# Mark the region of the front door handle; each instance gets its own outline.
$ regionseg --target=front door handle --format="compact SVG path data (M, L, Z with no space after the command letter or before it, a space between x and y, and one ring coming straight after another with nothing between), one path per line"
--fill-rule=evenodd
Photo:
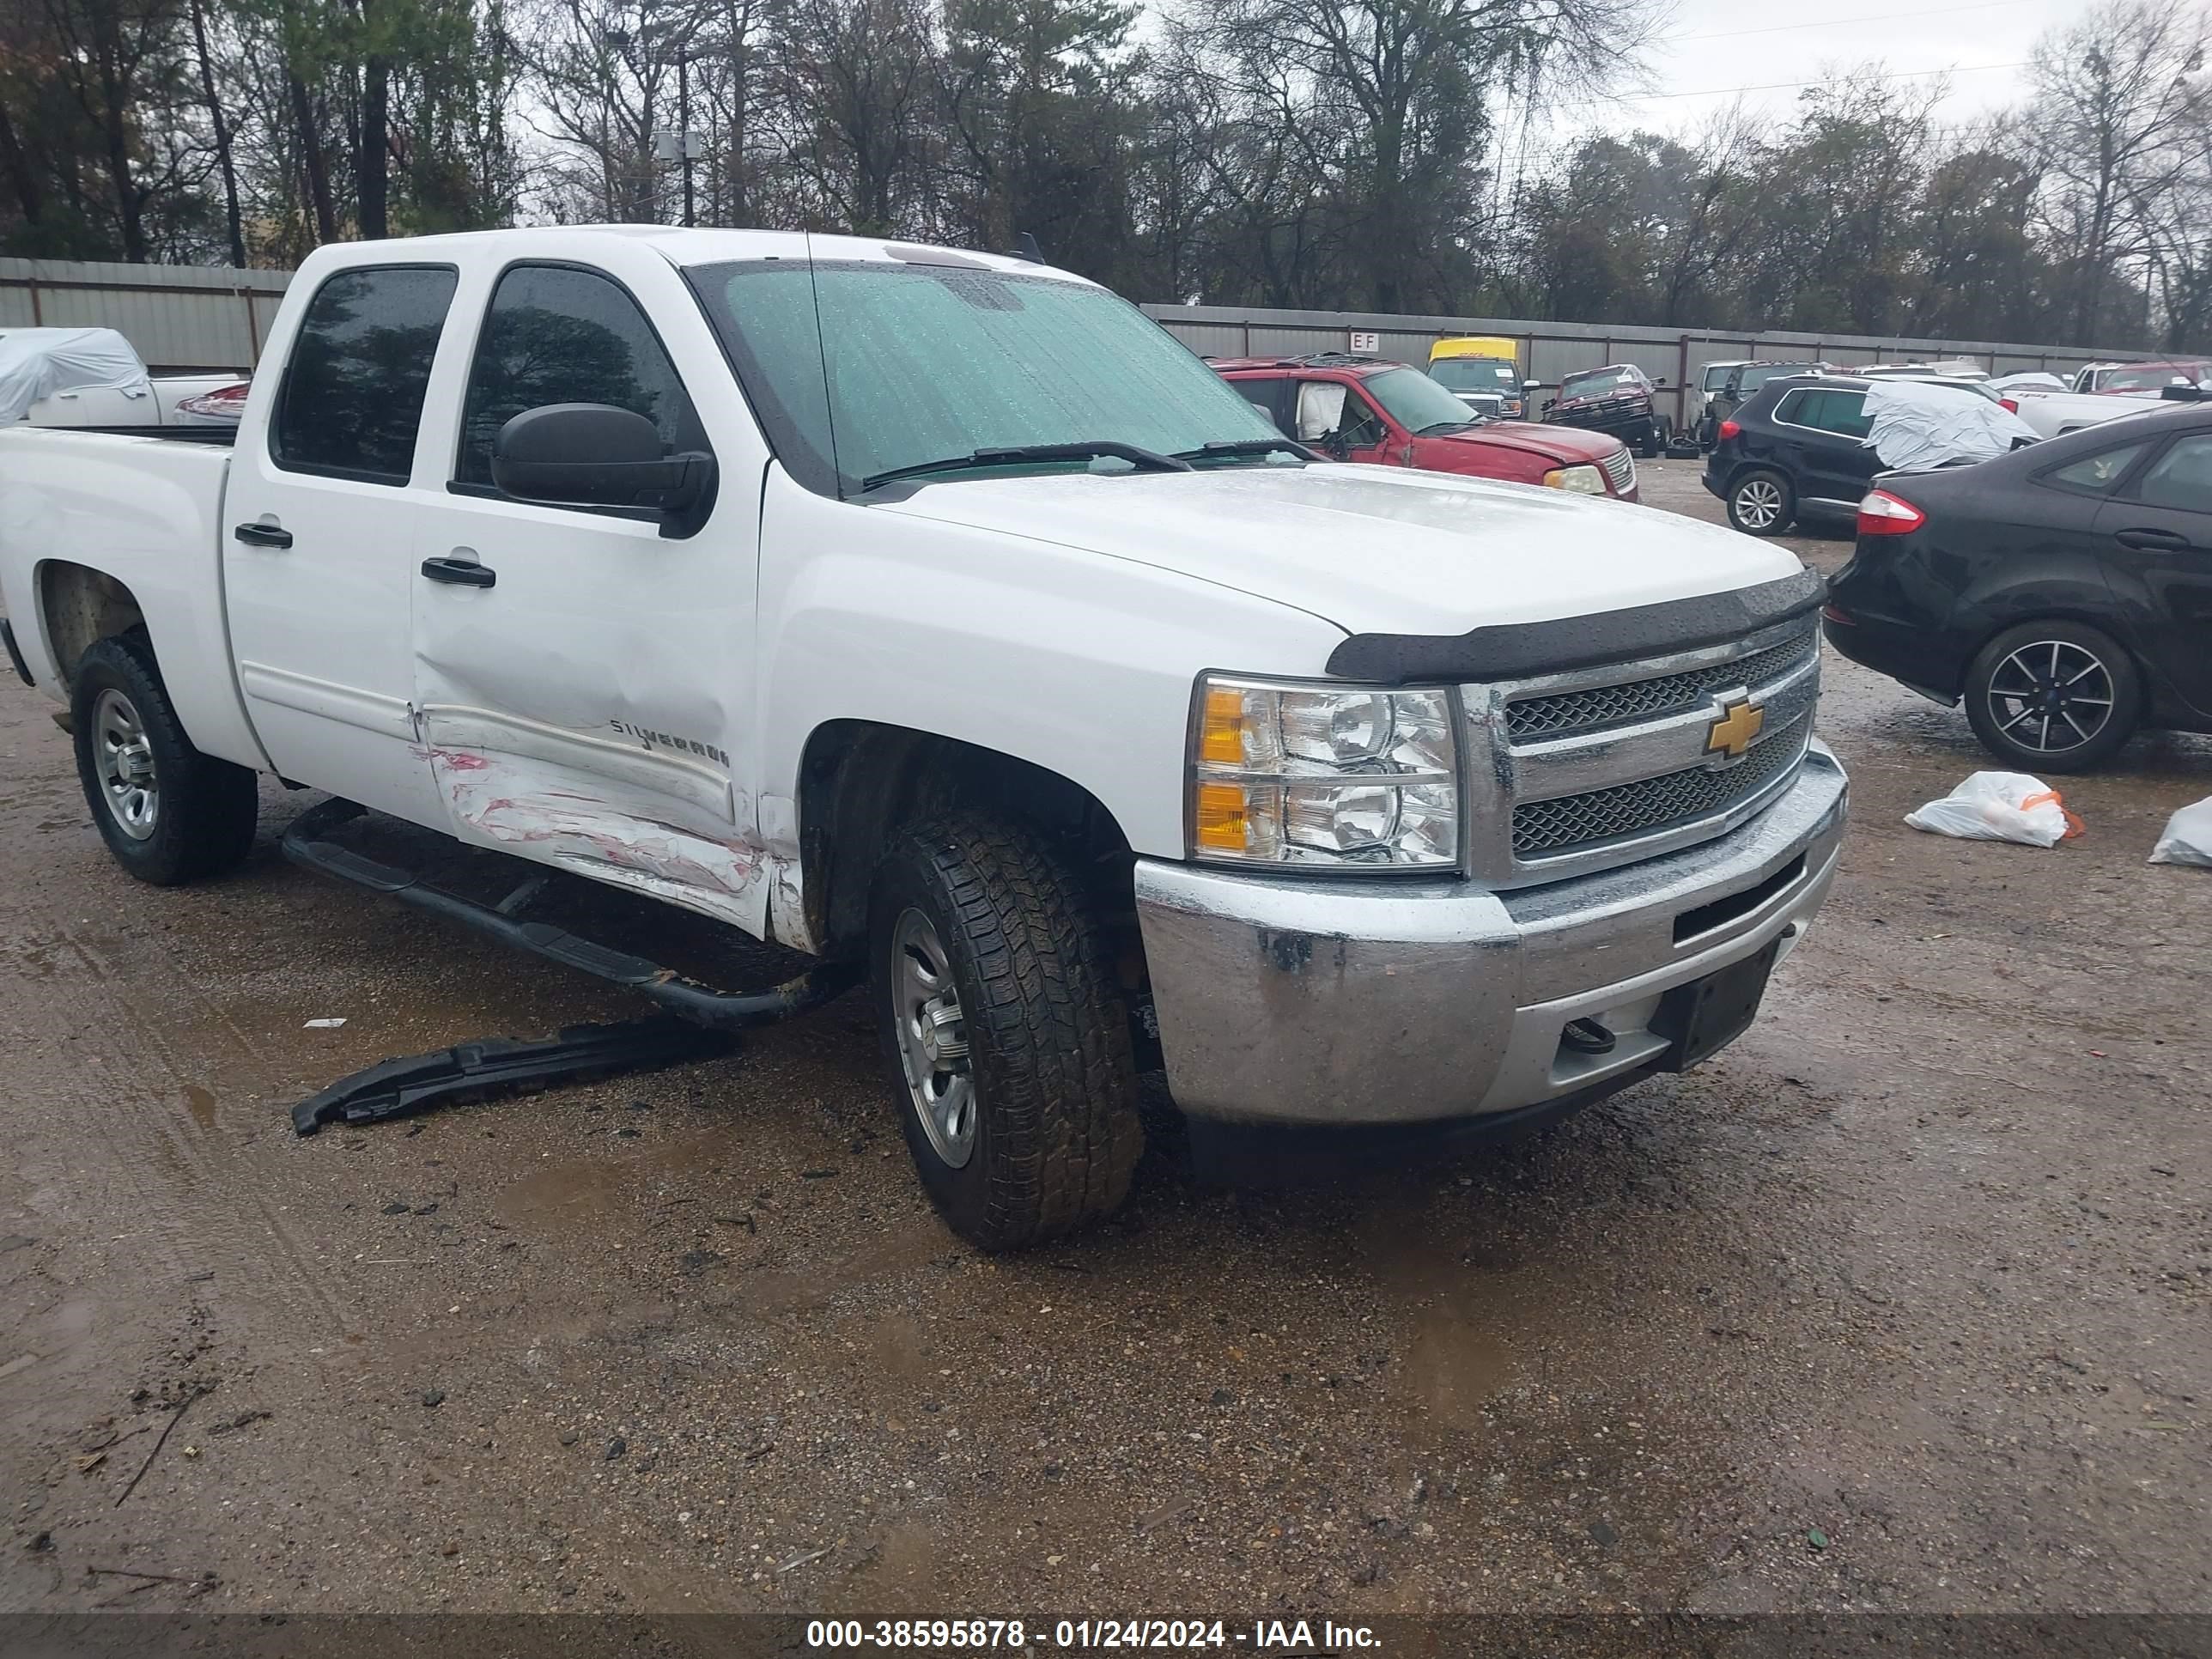
M252 546L275 549L290 549L295 540L290 532L276 526L256 522L236 525L234 531L234 538L240 543Z
M476 562L447 556L433 556L424 560L420 567L422 574L427 579L441 583L489 588L496 585L495 571Z
M2187 538L2177 532L2160 528L2141 527L2123 529L2115 532L2114 538L2121 545L2142 550L2177 552L2189 550L2193 545Z

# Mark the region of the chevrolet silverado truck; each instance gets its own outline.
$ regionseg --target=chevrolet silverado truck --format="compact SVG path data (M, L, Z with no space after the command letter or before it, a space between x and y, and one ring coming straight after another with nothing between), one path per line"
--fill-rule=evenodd
M1830 887L1845 818L1845 777L1814 734L1823 582L1787 552L1716 527L1564 491L1312 459L1158 325L1097 284L1023 259L843 236L623 227L520 229L322 247L290 285L232 443L21 428L0 433L0 582L18 672L68 708L89 814L123 869L155 884L216 876L248 856L261 777L327 792L285 835L293 856L714 1018L720 994L529 916L561 872L647 894L866 980L897 1116L926 1188L953 1229L986 1249L1013 1248L1095 1220L1123 1200L1141 1145L1138 1077L1159 1069L1182 1113L1244 1125L1530 1127L1653 1072L1686 1068L1740 1034ZM497 905L446 896L338 838L351 811L382 813L535 865Z

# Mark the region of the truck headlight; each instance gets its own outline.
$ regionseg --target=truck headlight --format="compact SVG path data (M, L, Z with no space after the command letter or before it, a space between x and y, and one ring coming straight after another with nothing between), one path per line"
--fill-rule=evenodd
M1584 464L1549 471L1544 476L1544 485L1573 493L1603 495L1607 493L1604 476L1598 465Z
M1196 685L1188 790L1189 841L1194 858L1352 870L1449 867L1458 860L1458 790L1451 696L1443 690L1407 690L1292 685L1208 675Z

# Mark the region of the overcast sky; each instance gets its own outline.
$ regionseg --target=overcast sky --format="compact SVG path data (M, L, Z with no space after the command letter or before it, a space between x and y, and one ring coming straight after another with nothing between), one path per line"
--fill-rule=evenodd
M1692 125L1738 95L1730 88L1759 88L1741 94L1748 107L1786 112L1800 88L1784 84L1817 80L1830 70L1878 58L1892 74L1950 70L1952 88L1938 118L1954 122L2017 101L2023 89L2021 65L2038 35L2087 11L2092 0L1995 0L1971 6L1966 0L1928 0L1916 7L1905 0L1679 0L1671 25L1648 58L1652 96L1625 99L1599 113L1606 127L1675 129Z

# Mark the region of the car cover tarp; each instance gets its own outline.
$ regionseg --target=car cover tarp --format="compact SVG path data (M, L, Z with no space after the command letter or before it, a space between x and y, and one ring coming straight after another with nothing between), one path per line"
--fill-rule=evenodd
M96 388L151 393L147 369L129 342L117 331L105 327L11 329L0 336L0 424L20 422L33 404L58 391Z
M1886 467L1897 470L1928 470L1948 465L1985 460L2009 452L2019 440L2036 441L2039 435L2020 417L1995 401L1966 386L1901 380L1875 380L1869 384L1864 409L1873 425L1865 441Z

